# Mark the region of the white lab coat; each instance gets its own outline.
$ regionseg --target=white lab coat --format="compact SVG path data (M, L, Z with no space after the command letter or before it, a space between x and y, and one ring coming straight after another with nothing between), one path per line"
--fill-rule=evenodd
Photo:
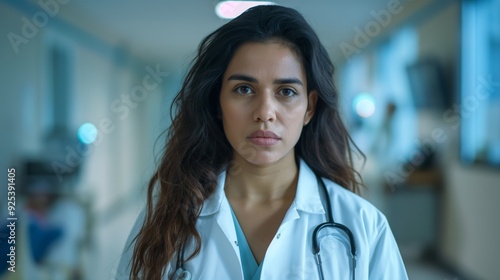
M315 227L326 221L325 205L322 199L324 195L316 179L315 175L307 164L301 159L296 197L286 214L274 238L268 248L262 265L261 280L302 279L319 279L318 268L312 251L312 234ZM397 245L384 215L364 199L329 180L324 180L329 193L335 222L345 224L353 233L357 248L357 256L356 279L408 279ZM219 184L214 194L206 200L197 223L202 242L200 254L185 264L185 269L192 273L192 279L243 280L239 249L234 225L229 203L224 193L225 171L219 177ZM351 256L348 240L339 230L323 229L318 236L321 241L321 256L323 264L324 279L351 279ZM132 245L127 251L127 246L119 263L115 280L128 279L130 269L129 264L133 250ZM140 214L127 243L137 234L144 219L144 214ZM167 272L171 273L175 266L175 259L167 266ZM189 256L191 248L187 248L184 256Z

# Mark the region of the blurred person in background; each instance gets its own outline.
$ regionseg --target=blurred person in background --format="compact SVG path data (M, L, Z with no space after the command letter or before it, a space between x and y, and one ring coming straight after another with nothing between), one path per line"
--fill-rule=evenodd
M86 214L82 206L73 199L61 193L58 182L52 178L37 176L28 176L16 208L19 209L16 230L16 273L6 273L7 267L1 266L0 275L6 280L75 280L82 279L82 273L79 260L86 230L85 228ZM2 227L2 234L6 227ZM2 241L2 251L4 250Z

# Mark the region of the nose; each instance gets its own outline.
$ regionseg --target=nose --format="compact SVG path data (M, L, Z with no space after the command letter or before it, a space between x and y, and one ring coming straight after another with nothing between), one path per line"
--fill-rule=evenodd
M276 118L276 107L273 93L265 94L259 94L256 99L254 113L254 120L257 122L274 122Z

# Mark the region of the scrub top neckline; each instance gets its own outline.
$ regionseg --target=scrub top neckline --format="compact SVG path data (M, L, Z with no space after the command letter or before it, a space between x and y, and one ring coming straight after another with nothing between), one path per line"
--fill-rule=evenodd
M260 277L262 269L262 265L265 258L262 261L259 266L253 254L245 236L243 231L233 210L230 205L231 212L233 219L235 227L237 237L238 247L240 252L242 268L245 280L260 280Z

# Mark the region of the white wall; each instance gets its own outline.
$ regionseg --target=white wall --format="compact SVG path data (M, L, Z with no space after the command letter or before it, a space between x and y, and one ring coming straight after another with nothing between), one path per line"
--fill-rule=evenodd
M455 159L448 164L443 217L443 234L441 238L441 251L447 261L477 279L497 279L500 272L498 265L500 258L500 243L497 239L500 235L500 225L499 221L500 207L499 201L500 197L500 171L491 168L463 166Z
M6 167L13 165L20 154L34 152L40 149L42 124L44 110L37 105L42 101L40 72L41 66L41 59L40 55L41 37L40 33L29 40L28 44L21 44L17 55L6 36L10 32L20 34L22 24L21 20L22 14L0 2L0 33L4 35L0 37L0 80L1 88L0 95L3 99L0 103L0 125L1 130L0 161L0 177L2 181L6 181ZM26 110L26 114L22 114L22 110Z

